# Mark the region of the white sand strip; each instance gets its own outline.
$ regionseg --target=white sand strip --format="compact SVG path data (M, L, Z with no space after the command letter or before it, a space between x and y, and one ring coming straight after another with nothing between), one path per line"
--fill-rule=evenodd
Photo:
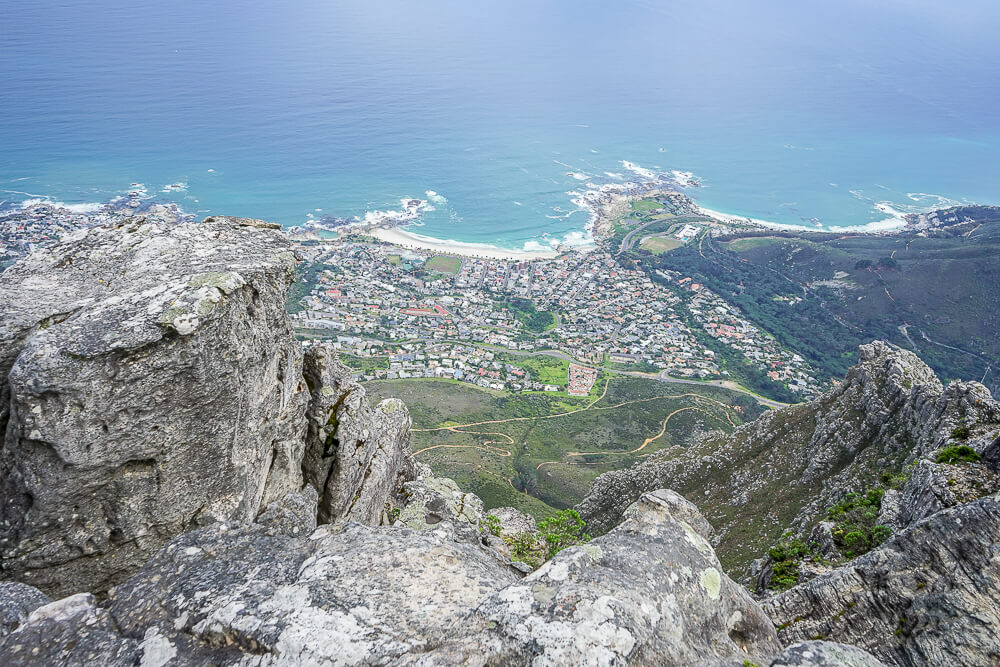
M395 228L375 228L366 233L380 240L402 247L417 250L423 250L446 254L478 258L520 261L547 259L555 258L561 253L554 251L542 251L532 252L511 250L488 244L474 243L465 243L452 240L443 240L417 234L394 227Z

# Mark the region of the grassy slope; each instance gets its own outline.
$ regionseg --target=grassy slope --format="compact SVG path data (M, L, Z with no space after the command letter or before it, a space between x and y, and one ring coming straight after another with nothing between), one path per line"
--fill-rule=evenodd
M989 361L1000 359L1000 339L995 335L1000 323L1000 290L1000 221L985 224L970 237L929 238L907 235L878 237L864 236L814 236L807 239L774 238L742 239L724 246L752 264L779 270L799 284L809 283L833 313L858 328L849 337L861 339L883 338L909 349L913 348L898 328L906 323L922 358L945 379L981 378ZM891 255L897 264L894 268L855 268L860 260L876 261ZM838 272L847 275L839 281L842 285L814 285L818 281L829 281ZM922 332L933 341L966 351L952 350L924 339ZM999 387L995 375L990 383L994 392Z
M527 416L525 420L473 427L460 431L413 432L412 446L415 451L435 445L463 445L467 447L444 447L424 452L417 457L438 473L455 479L461 486L480 495L488 507L511 505L538 516L578 503L599 473L631 465L647 454L669 446L688 447L696 434L716 430L728 432L733 428L723 415L725 411L737 425L761 412L749 398L725 391L632 378L613 379L606 395L595 407L610 406L632 400L693 393L697 397L662 398L605 410L593 410L547 420L544 416L585 408L594 398L576 399L563 396L486 392L470 386L431 380L411 380L367 383L366 388L375 400L395 396L407 403L417 429ZM661 431L665 416L684 407L699 407L706 411L687 410L672 416L665 434L636 455L627 453ZM698 395L739 407L744 413L701 400ZM585 456L567 456L567 452L596 452ZM475 449L488 441L487 450ZM510 451L512 456L502 456L500 450ZM518 490L528 489L530 496Z

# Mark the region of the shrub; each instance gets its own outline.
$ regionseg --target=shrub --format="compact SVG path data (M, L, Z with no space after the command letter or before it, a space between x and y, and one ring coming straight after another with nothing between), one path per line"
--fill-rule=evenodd
M958 445L946 447L940 450L935 458L935 462L939 463L954 464L965 462L969 462L976 463L981 461L981 456L973 449L967 445Z
M862 494L856 493L848 493L843 500L828 510L827 517L835 523L832 533L836 544L846 558L853 558L868 552L882 543L892 534L888 527L876 524L884 494L884 489L874 488Z
M969 438L970 434L970 429L963 418L955 428L951 432L951 437L960 440L965 440Z
M565 548L590 541L591 537L584 532L585 524L577 511L572 509L558 511L555 515L541 521L538 527L544 541L548 547L548 559L552 557Z
M496 516L490 515L486 515L483 519L482 523L484 528L493 535L499 537L501 534L501 522Z
M797 538L791 538L787 532L780 541L768 550L768 554L774 561L771 578L768 587L775 590L787 590L798 583L799 565L803 559L813 557L812 551L809 545Z

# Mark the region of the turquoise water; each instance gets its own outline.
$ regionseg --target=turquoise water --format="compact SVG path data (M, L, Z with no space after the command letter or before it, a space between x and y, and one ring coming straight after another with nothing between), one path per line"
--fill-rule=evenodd
M860 225L887 217L873 206L882 201L907 212L953 202L1000 203L1000 93L998 86L1000 8L985 2L952 3L944 8L922 0L811 2L592 2L323 1L305 0L290 11L283 2L75 2L7 0L0 9L0 200L46 197L69 203L107 200L141 182L152 196L178 201L190 212L259 216L293 226L324 215L361 216L368 210L399 208L399 199L437 194L417 231L432 236L520 247L527 241L578 234L589 218L568 193L634 176L622 168L623 159L652 170L689 170L705 184L689 193L707 208L784 223L831 226Z

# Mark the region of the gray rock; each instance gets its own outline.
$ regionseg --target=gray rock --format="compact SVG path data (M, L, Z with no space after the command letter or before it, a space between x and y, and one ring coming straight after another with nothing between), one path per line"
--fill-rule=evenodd
M85 230L56 246L33 254L2 273L0 288L0 432L7 431L0 455L0 563L5 577L16 577L49 593L104 589L131 573L172 536L200 522L219 520L252 521L262 506L302 486L303 413L308 394L301 376L301 355L284 309L284 297L294 277L295 259L284 236L255 221L219 220L202 224L173 225L134 224Z
M690 447L669 449L654 453L633 468L601 474L578 508L592 534L608 532L619 520L626 506L645 492L665 487L698 501L699 508L717 531L716 547L728 562L744 566L775 542L787 528L802 538L847 491L860 491L875 485L883 471L897 471L946 444L954 427L964 420L975 437L996 432L1000 419L1000 407L981 383L957 381L944 388L931 369L913 354L880 341L859 347L859 363L851 368L843 383L815 401L770 411L726 436L708 437Z
M861 647L887 663L903 665L990 665L1000 663L1000 564L996 545L1000 543L1000 503L994 496L941 511L900 531L883 545L844 566L763 601L763 608L780 628L781 641L788 644L817 636Z
M669 665L740 665L744 659L762 663L779 649L773 625L747 593L725 575L709 543L686 521L671 516L672 503L648 493L626 512L626 521L606 535L586 545L565 549L528 577L489 596L467 622L476 632L436 649L412 663L425 665L490 664L588 665L660 664Z
M332 347L317 344L306 352L304 374L313 398L307 411L308 430L302 467L306 478L319 492L319 522L356 521L370 525L388 522L386 502L405 482L416 478L416 468L409 445L410 418L405 405L397 399L387 399L372 408L365 398L365 390L351 378L351 371L337 359Z
M679 494L669 489L659 489L646 494L649 498L662 503L674 518L676 520L685 522L706 540L710 540L714 532L712 526L701 514L694 504Z
M317 526L316 520L318 500L318 494L312 486L307 484L301 492L287 494L282 498L272 503L258 516L256 523L265 526L269 533L293 536L305 536L311 534Z
M981 453L984 462L994 473L1000 473L1000 437L995 437L984 449Z
M884 493L881 503L878 517L876 521L876 525L884 525L895 531L902 527L901 512L902 514L902 493L894 489L887 489Z
M50 598L40 591L28 585L16 582L0 582L0 638L4 637L26 621L30 613L36 609L51 602Z
M770 667L885 667L885 664L867 652L856 647L832 642L814 640L795 644L786 648L771 662Z
M814 527L809 536L808 543L814 547L814 551L823 558L832 561L837 561L843 558L835 542L833 531L835 523L827 521L821 521Z
M512 538L524 533L537 534L537 523L533 517L514 508L507 507L493 509L487 512L487 516L492 516L500 523L500 537L505 537Z
M947 464L937 464L925 459L918 462L904 487L901 500L898 524L902 527L908 526L920 520L928 517L944 509L977 499L996 492L1000 486L1000 478L984 465L973 463Z
M419 532L393 527L372 528L353 523L339 530L323 525L308 539L267 534L258 526L240 528L220 523L182 535L156 555L136 576L110 593L110 608L126 636L147 636L153 628L181 656L181 664L323 664L328 665L387 664L409 653L418 653L466 631L464 620L481 600L518 578L480 547L452 542L448 534L434 530Z
M68 665L81 666L98 664L116 666L137 665L142 657L142 650L137 642L120 635L109 613L98 607L92 594L77 594L67 598L49 603L34 610L23 624L0 640L0 664L15 666Z
M426 477L417 480L404 483L400 494L399 505L402 508L396 521L414 530L424 530L443 521L463 522L477 527L483 517L483 502L474 494L463 492L454 481L448 478Z

